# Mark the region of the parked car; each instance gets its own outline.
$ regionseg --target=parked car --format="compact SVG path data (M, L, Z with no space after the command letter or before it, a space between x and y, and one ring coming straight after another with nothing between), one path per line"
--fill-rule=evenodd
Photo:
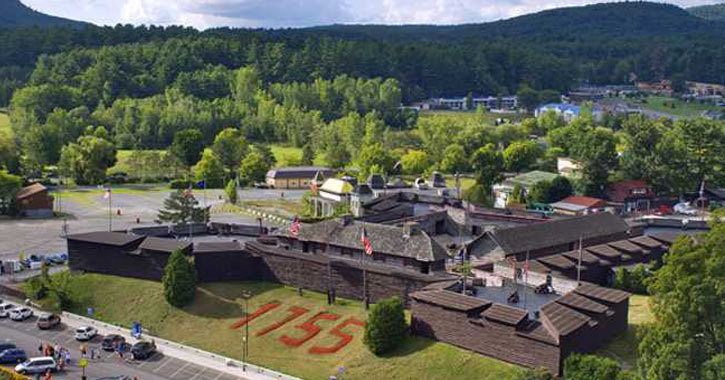
M427 183L424 178L417 178L414 183L415 188L419 190L428 190L429 188Z
M125 344L125 338L122 336L114 334L109 334L111 335L107 335L102 339L101 346L102 349L108 351L113 351L118 344Z
M22 306L24 307L19 307L12 309L12 310L9 315L10 319L14 320L15 321L22 321L27 319L33 316L33 312L32 309Z
M438 188L446 188L447 186L445 179L441 173L439 172L433 172L431 176L431 177L430 181L433 187Z
M16 306L12 304L8 303L3 303L1 304L0 305L0 318L5 318L9 316L9 314Z
M16 348L16 345L10 341L0 342L0 352L4 351L5 350Z
M93 327L88 326L84 326L76 329L74 336L76 340L81 341L87 341L93 339L98 333L98 331Z
M697 209L693 207L688 203L684 202L675 205L673 209L677 213L685 215L693 216L697 215Z
M55 253L57 254L49 255L48 258L52 263L57 264L64 264L68 259L68 254L64 253Z
M36 358L31 358L19 364L15 367L15 371L21 374L46 373L49 369L52 372L56 371L58 367L56 362L53 357L34 357Z
M0 351L0 363L21 363L27 360L27 356L24 350L14 347L16 348L10 348Z
M253 186L258 189L269 189L269 185L265 182L254 182Z
M140 341L132 346L131 351L133 358L137 360L141 360L146 359L152 356L156 352L156 347L155 343L147 341Z
M60 324L61 318L57 315L48 313L40 315L36 323L36 324L39 329L49 329L54 327Z

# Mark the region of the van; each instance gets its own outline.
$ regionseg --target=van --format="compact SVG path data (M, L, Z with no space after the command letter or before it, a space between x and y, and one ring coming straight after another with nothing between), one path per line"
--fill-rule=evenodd
M18 364L15 368L15 371L21 374L40 374L44 373L48 371L54 372L58 369L56 361L53 357L34 357L36 358L31 358L22 363Z

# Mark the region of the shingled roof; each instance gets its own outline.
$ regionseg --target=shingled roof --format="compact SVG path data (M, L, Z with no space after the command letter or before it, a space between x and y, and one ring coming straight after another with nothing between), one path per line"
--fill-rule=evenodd
M604 313L609 309L605 306L589 299L583 296L579 295L574 292L571 292L554 301L565 306L576 309L582 311L590 312L599 314Z
M630 294L627 292L615 289L602 287L591 284L582 284L573 291L576 293L591 299L600 300L612 303L619 303L629 298Z
M42 192L47 190L47 188L41 184L36 182L28 186L23 188L17 192L16 197L17 200L22 200L31 196Z
M271 178L279 179L288 178L314 178L319 171L324 175L329 176L335 172L329 168L324 167L308 166L300 166L298 167L287 167L274 169L267 172L266 177Z
M200 242L195 244L194 251L195 254L208 253L217 253L224 252L222 253L235 252L243 252L242 247L239 242L233 241L226 241L222 242Z
M541 315L545 317L550 322L552 327L558 335L565 336L578 329L591 320L591 318L574 310L555 302L551 302L541 307L540 311Z
M142 243L139 247L140 249L161 252L166 252L170 253L176 250L185 250L190 247L192 243L188 241L179 240L167 238L147 237Z
M424 262L433 262L447 259L449 257L444 249L424 231L420 231L410 236L405 236L403 228L387 225L351 221L344 225L341 219L332 219L313 224L302 225L297 238L302 241L309 241L360 250L362 246L361 239L363 224L370 240L373 251L390 255L410 258Z
M97 231L99 232L94 232L69 235L67 238L68 240L114 246L122 247L140 240L144 239L144 236L129 234L118 232L109 232Z
M528 313L526 310L521 309L498 304L494 304L490 307L481 313L482 316L489 320L502 323L507 325L516 326L527 317Z
M431 291L423 291L412 293L410 296L415 300L455 310L466 312L490 306L492 302L482 299L468 296L458 293L446 290L433 290Z
M577 241L581 238L587 239L627 232L629 227L621 218L610 213L605 212L558 220L517 227L497 230L490 232L497 243L506 254L513 254L536 250Z

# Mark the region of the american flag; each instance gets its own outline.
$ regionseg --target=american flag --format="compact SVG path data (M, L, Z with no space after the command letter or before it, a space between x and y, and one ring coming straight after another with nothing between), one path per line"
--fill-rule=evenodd
M374 253L373 252L370 239L367 234L367 232L364 226L363 226L361 234L361 241L363 245L365 253L368 255L372 255Z
M300 226L301 224L298 216L295 216L295 217L291 224L289 228L289 235L295 237L297 237L299 232Z

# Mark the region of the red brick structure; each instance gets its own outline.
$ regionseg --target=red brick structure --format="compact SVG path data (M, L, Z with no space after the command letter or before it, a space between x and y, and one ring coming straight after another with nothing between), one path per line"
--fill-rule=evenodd
M607 189L607 196L611 204L619 208L622 213L628 213L638 211L642 211L650 209L656 197L656 195L652 187L644 180L628 180L615 183Z
M18 192L16 196L16 203L19 211L22 216L35 217L52 217L53 213L53 202L54 198L48 194L48 189L40 183L35 183L26 187L25 187Z
M572 353L591 352L627 329L629 294L621 291L585 284L560 298L541 307L537 318L531 319L525 310L493 303L483 299L467 296L447 290L426 290L411 294L411 329L414 334L448 343L508 362L533 368L542 367L557 375L561 375L565 358Z

